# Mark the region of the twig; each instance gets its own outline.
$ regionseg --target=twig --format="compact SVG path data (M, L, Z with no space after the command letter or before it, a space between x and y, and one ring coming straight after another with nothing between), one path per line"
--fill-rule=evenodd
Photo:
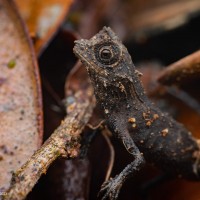
M194 110L200 115L200 104L198 100L197 100L188 93L180 89L178 89L174 87L169 87L171 88L166 88L167 93L168 93L178 99L185 103L185 104Z
M88 123L87 126L88 127L92 130L96 130L102 126L105 122L105 120L101 120L97 125L93 126L92 124Z
M87 90L78 92L74 96L74 101L71 105L67 107L68 116L63 120L61 124L39 150L35 152L31 158L18 170L13 174L10 188L4 192L2 196L4 200L23 200L32 189L42 174L46 173L47 169L52 163L55 160L59 157L75 157L78 155L80 146L80 135L83 129L91 116L95 103L92 95L91 88L87 88Z
M200 78L200 51L194 52L196 53L191 54L172 64L162 71L162 72L158 78L158 81L163 84L169 85L174 84L182 84L198 78Z
M110 158L107 171L105 178L105 181L107 181L110 177L113 167L114 163L115 153L114 148L111 142L109 137L111 134L108 128L106 127L102 130L102 134L108 145L110 152Z

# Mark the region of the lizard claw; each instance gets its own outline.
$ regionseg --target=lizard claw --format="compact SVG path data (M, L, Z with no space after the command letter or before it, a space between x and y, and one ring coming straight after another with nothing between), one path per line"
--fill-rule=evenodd
M121 179L119 175L114 178L107 181L102 184L101 189L98 195L98 196L102 196L102 198L100 199L104 200L108 199L111 200L115 200L117 199L121 188L123 184L123 180Z

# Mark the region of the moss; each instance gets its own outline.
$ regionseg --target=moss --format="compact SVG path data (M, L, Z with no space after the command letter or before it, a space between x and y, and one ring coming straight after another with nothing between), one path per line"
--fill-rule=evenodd
M16 65L16 61L14 60L10 60L7 65L7 66L9 69L13 69Z

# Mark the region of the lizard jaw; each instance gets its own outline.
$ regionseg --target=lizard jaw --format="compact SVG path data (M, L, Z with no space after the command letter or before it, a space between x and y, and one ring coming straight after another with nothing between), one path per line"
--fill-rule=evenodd
M83 63L88 65L90 64L86 58L84 57L84 53L86 46L86 42L87 40L82 39L80 40L76 40L74 41L75 45L73 49L73 51L77 57L82 61L80 62L85 62Z

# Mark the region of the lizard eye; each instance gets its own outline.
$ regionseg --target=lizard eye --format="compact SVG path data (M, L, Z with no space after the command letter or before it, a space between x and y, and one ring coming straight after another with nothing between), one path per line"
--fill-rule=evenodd
M104 48L100 50L100 55L101 59L110 59L112 57L112 53L109 48Z
M119 47L116 44L109 42L101 44L96 44L94 48L95 56L98 62L99 62L104 65L111 65L115 64L119 61L120 57L120 51Z

